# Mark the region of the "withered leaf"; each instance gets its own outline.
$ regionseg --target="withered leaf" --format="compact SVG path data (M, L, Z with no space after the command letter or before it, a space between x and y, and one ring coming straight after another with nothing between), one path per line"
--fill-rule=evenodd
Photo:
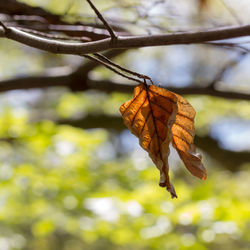
M182 97L174 93L153 85L140 84L134 88L134 98L121 105L120 110L125 124L133 134L135 134L139 139L140 144L148 153L160 172L160 180L159 185L167 188L173 198L177 196L174 187L170 182L168 172L169 172L168 157L170 152L169 147L170 142L172 141L173 145L177 150L179 155L190 172L196 176L197 176L205 180L206 172L201 162L201 157L196 153L194 143L193 145L194 129L193 121L195 114L195 112L191 105Z
M194 124L194 119L196 113L194 109L184 98L179 95L175 94L178 99L177 104L177 113L175 122L172 127L172 136L173 134L172 144L176 149L180 157L184 163L186 167L193 175L198 177L204 180L206 179L206 170L201 161L202 158L200 154L196 153L196 148L194 144L195 129Z
M169 168L168 163L169 147L172 137L171 128L175 120L177 109L177 99L174 94L161 88L152 85L148 86L144 84L139 84L134 91L134 96L132 100L126 102L120 107L120 111L123 117L125 125L130 129L130 131L138 137L140 145L147 151L160 172L160 186L164 187L166 186L172 197L177 197L173 186L170 184L168 172Z

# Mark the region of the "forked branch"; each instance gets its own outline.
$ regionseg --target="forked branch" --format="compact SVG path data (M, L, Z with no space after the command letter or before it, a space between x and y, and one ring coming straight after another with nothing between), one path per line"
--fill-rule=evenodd
M153 35L132 36L118 37L115 43L111 43L111 38L104 39L96 41L84 43L79 43L56 41L36 36L12 27L8 27L9 32L5 32L4 28L0 26L0 37L4 37L35 48L54 53L67 54L80 55L105 51L111 49L122 49L137 48L153 46L162 46L182 44L196 44L201 43L245 36L250 36L250 25L244 25L240 26L233 26L200 31L188 32L180 32L171 34Z
M102 15L91 1L92 0L86 0L94 11L98 17L102 22L110 34L112 41L117 39L117 37L111 26L110 26L106 20Z

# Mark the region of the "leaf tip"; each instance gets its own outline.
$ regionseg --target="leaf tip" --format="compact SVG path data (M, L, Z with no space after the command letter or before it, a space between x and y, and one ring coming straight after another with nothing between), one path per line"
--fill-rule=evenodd
M170 192L172 200L174 198L178 198L174 188L172 184L170 184L170 187L167 187L168 192Z
M202 178L200 179L205 180L206 180L207 176L207 174L205 172Z
M166 187L167 190L171 195L172 200L174 198L178 198L174 187L171 183L161 182L160 181L159 186L164 187Z

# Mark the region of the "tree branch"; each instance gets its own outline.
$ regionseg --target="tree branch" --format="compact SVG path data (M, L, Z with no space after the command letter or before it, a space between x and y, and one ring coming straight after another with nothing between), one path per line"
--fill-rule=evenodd
M110 37L109 36L109 33L103 24L83 23L79 22L73 23L65 21L64 15L57 15L50 12L40 7L35 7L19 2L15 0L0 0L0 13L4 13L5 15L9 15L6 20L6 26L17 27L21 29L24 28L35 31L52 32L58 32L63 33L69 36L75 36L80 38L87 37L91 40L98 40ZM113 30L117 31L117 35L129 35L131 34L122 28L116 25L112 25Z
M69 88L73 91L83 91L87 89L88 73L96 67L101 65L100 64L92 61L86 61L75 70L70 67L65 67L67 66L61 67L53 68L46 70L39 75L31 76L26 76L9 79L0 81L0 92L3 92L13 90L29 89L38 88L56 87L60 86ZM110 50L105 53L105 57L109 58L113 58L118 56L125 52L125 50Z
M118 83L107 80L95 80L88 77L86 80L83 76L79 75L74 72L68 75L52 75L44 73L37 76L31 76L16 78L0 81L0 92L3 92L11 90L15 90L37 88L44 88L48 87L59 86L68 87L76 91L84 91L90 89L101 91L108 93L115 92L132 93L135 85ZM170 91L175 92L181 95L205 95L224 98L234 100L245 100L250 101L250 94L242 93L231 91L224 91L216 89L213 89L209 87L188 87L184 88L174 87L166 87ZM88 66L86 64L86 69ZM173 84L169 84L170 86Z
M61 86L67 86L69 87L71 82L73 78L72 74L73 70L69 67L62 67L55 70L52 74L51 70L45 71L42 74L34 76L28 76L9 79L0 81L0 92L3 92L13 90L29 89L38 88L54 87Z
M231 91L224 91L210 88L210 86L206 87L197 87L195 86L182 88L184 87L171 87L175 85L171 84L168 84L164 83L165 86L172 86L170 87L163 87L170 91L175 92L181 95L205 95L224 98L228 99L232 99L238 100L236 99L245 100L250 100L250 94ZM96 80L88 79L88 88L103 91L108 93L113 92L132 93L135 86L136 85L131 85L127 84L117 83L107 80L108 81L102 80Z
M15 15L22 14L20 15L35 16L39 16L48 21L46 22L53 23L62 23L60 15L53 14L47 11L40 7L33 7L27 4L14 0L7 0L9 1L4 0L0 0L0 7L1 13L2 13L14 16Z
M80 55L104 51L110 49L127 48L136 48L152 46L161 46L183 44L189 44L202 43L206 42L245 36L250 36L250 25L244 25L242 26L218 28L209 30L192 32L181 32L172 34L154 35L134 36L118 37L115 43L111 43L111 38L104 39L102 40L84 43L78 43L54 41L49 39L38 37L19 30L17 28L9 27L9 32L5 34L3 27L0 27L0 37L4 37L35 48L54 53L71 54Z

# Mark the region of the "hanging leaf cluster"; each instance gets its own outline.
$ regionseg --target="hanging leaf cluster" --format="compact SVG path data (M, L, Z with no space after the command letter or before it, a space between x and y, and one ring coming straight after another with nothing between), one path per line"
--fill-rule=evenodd
M169 146L172 143L186 167L192 174L204 180L206 179L206 170L201 161L201 156L196 152L196 148L194 144L195 129L194 124L195 111L191 105L181 96L162 88L153 85L149 85L141 83L134 90L134 98L121 105L120 110L125 124L132 133L139 138L139 142L142 148L146 150L154 163L160 172L160 178L159 185L166 188L170 193L172 198L177 197L175 190L169 179L169 168L168 159L170 151Z

